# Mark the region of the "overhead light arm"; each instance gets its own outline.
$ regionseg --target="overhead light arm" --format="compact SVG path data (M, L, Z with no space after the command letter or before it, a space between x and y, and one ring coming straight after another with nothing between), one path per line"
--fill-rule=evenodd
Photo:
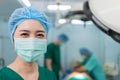
M66 16L64 17L66 18L70 18L71 16L80 15L84 15L84 12L81 10L77 11L72 11L68 12Z

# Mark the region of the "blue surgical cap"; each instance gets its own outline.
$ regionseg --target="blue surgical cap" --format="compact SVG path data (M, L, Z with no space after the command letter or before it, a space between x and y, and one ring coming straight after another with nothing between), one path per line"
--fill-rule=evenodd
M81 48L80 51L81 54L85 54L90 55L93 53L86 48Z
M65 34L61 34L58 36L58 40L59 40L64 43L68 41L69 40L67 36Z
M32 7L26 7L22 8L19 8L14 11L9 19L8 24L10 37L13 41L13 36L16 29L18 25L24 21L29 19L33 19L39 21L43 26L46 31L46 35L47 33L48 35L49 25L47 17L42 11L38 11L38 10Z

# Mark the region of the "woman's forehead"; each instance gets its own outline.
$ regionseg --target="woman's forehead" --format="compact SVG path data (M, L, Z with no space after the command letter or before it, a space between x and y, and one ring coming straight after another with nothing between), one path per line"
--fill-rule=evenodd
M18 26L22 26L20 25L25 26L30 25L39 26L37 25L42 26L42 25L39 21L31 19L27 19L29 20L22 21Z
M41 23L36 20L26 20L24 21L18 25L17 29L20 30L44 30L45 32L45 30Z

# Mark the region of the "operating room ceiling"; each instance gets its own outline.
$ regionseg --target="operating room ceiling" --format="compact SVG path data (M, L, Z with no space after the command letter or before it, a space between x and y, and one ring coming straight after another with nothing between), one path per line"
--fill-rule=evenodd
M58 3L60 3L62 6L62 4L65 5L71 5L71 9L69 9L73 11L74 10L81 10L83 7L83 2L87 0L30 0L30 1L32 5L33 6L34 6L39 9L41 9L45 11L49 11L47 8L48 5L54 5Z
M48 11L49 11L47 8L48 5L51 4L57 4L57 2L60 2L60 4L64 4L71 5L72 8L69 10L81 10L83 5L83 2L87 0L28 0L31 2L32 6L33 6L41 10ZM0 17L8 17L16 8L21 7L23 6L17 1L19 0L0 0Z
M47 7L46 9L47 5L52 4L57 4L55 3L60 2L62 4L67 4L72 5L72 9L71 10L81 9L82 7L81 1L82 2L87 0L30 0L30 1L32 5L33 6L38 7L36 8L40 9L38 8L43 9L47 11ZM15 9L22 6L21 5L18 1L19 0L0 0L0 16L3 16L10 15L14 10Z
M55 1L68 2L76 2L87 1L85 0L33 0L35 1ZM32 1L32 0L31 0L31 1Z
M2 16L6 17L10 15L14 10L15 9L22 6L21 5L17 0L0 0L0 17L4 17Z

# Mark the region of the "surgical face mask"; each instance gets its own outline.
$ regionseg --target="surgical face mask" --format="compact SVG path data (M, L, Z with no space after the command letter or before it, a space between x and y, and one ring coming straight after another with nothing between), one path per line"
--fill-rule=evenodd
M22 59L27 62L34 62L38 60L40 56L44 54L45 52L46 54L47 46L47 40L45 39L29 38L15 38L14 43L15 41L15 50L18 56Z

